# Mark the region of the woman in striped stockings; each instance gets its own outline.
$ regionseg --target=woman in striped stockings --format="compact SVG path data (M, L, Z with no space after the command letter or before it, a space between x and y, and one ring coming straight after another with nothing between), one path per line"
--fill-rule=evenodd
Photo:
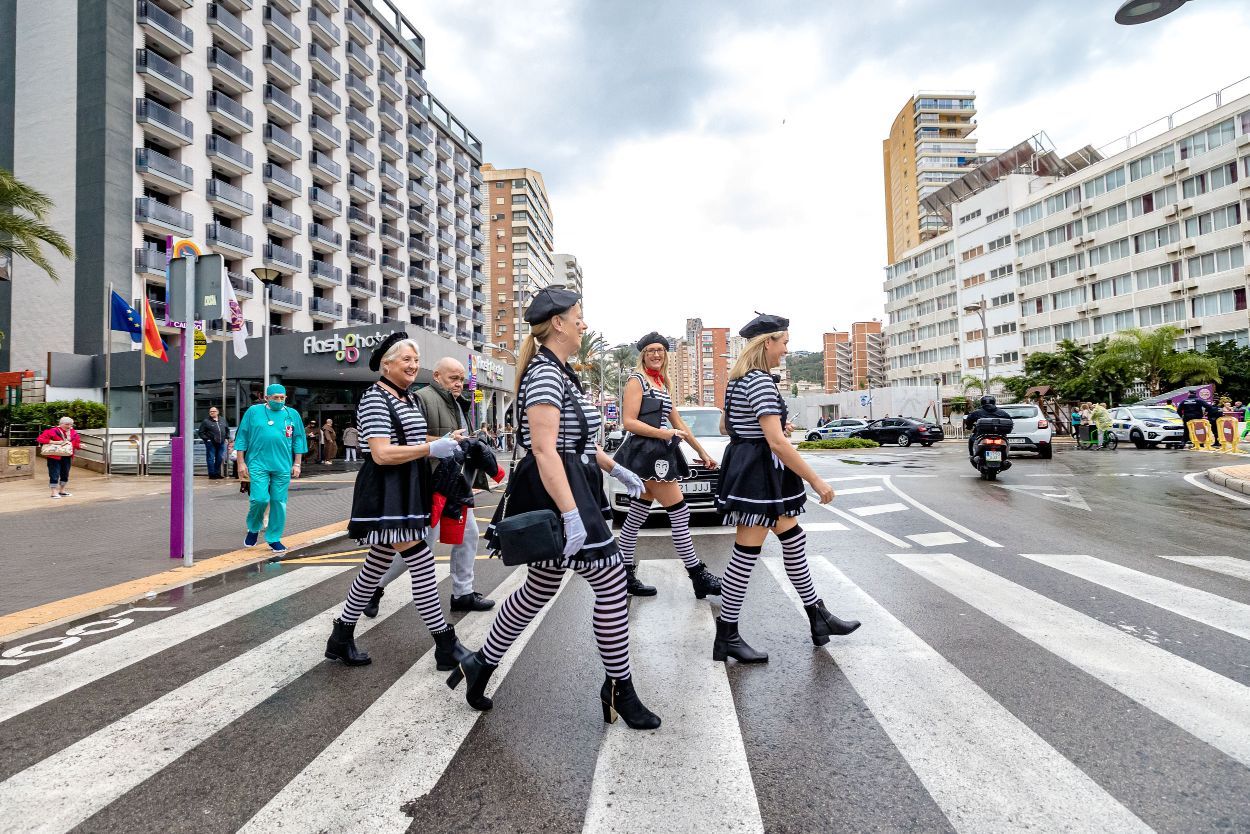
M749 340L730 373L724 402L723 425L731 440L723 456L716 502L725 524L737 526L733 555L722 579L722 598L712 656L716 662L731 657L746 663L766 663L768 655L752 648L739 635L738 620L750 576L770 530L781 543L786 571L807 612L814 645L826 645L831 635L847 635L860 626L859 621L845 621L830 613L815 593L806 558L806 537L797 519L806 501L805 481L817 492L821 504L831 502L835 491L802 459L785 434L787 410L771 372L788 352L788 319L759 313L739 334Z
M715 470L718 464L707 453L686 424L674 404L669 390L667 338L653 331L638 341L636 346L640 353L637 369L627 379L622 397L623 426L629 434L613 460L643 477L646 490L641 497L633 499L618 538L618 543L627 574L629 594L636 596L654 596L657 590L637 578L634 558L639 531L648 517L652 501L657 499L669 517L673 546L685 566L698 599L721 592L721 583L697 557L689 527L690 511L683 496L679 481L692 477L681 443L688 443L708 470Z
M348 535L369 546L368 555L352 586L326 646L325 656L353 666L371 663L369 655L355 647L354 627L394 557L402 558L409 570L415 606L434 639L436 667L444 672L453 669L469 653L458 641L453 627L445 621L437 587L433 553L424 540L429 521L430 499L428 457L443 458L452 456L462 438L458 435L428 441L425 418L409 391L419 370L419 348L405 333L393 333L376 348L370 359L370 369L382 372L379 380L362 395L356 416L364 461L355 483Z
M594 593L593 630L606 675L600 694L605 723L615 721L618 713L632 729L656 729L661 720L642 704L633 686L629 656L628 598L622 561L606 519L608 510L602 488L603 472L620 481L632 495L642 494L642 480L606 456L592 441L603 420L597 408L583 397L579 379L568 364L585 330L578 294L564 289L549 288L539 291L524 316L532 328L518 355L519 446L529 451L517 464L486 535L491 552L500 552L496 526L502 519L533 511L554 511L562 520L565 545L559 558L528 562L526 581L502 603L483 647L463 661L447 682L453 689L465 679L469 706L484 711L494 706L484 689L509 647L558 591L567 568L586 579Z

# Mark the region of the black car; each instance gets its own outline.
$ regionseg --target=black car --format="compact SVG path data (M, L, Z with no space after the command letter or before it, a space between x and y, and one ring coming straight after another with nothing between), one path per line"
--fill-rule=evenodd
M851 432L849 436L853 438L863 438L876 441L882 445L893 444L904 447L917 443L927 447L945 438L940 426L927 421L910 418L885 418L874 421L864 428Z

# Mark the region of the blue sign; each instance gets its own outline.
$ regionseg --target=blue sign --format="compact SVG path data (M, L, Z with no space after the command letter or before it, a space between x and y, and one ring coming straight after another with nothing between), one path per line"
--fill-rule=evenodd
M616 404L607 404L605 407L605 418L608 420L616 420L618 417L618 412Z
M865 407L872 403L872 399L870 395L861 395L859 399L860 405Z

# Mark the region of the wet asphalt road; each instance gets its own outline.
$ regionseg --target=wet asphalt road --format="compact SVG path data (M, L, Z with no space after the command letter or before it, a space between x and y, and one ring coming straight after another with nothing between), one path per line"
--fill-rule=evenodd
M351 670L320 660L331 611L340 604L361 556L341 542L303 559L238 572L144 602L150 609L25 638L0 675L0 830L7 831L677 831L1250 831L1250 506L1211 494L1186 481L1185 475L1243 460L1193 452L1060 449L1052 461L1021 457L997 483L980 482L954 441L931 449L812 454L809 458L840 494L828 509L810 505L804 519L816 588L833 611L865 622L857 633L815 650L771 540L752 578L741 624L743 636L772 656L766 666L711 663L713 600L695 602L661 524L648 527L639 542L640 575L661 591L630 606L635 678L640 695L666 722L655 734L603 725L596 698L602 674L589 629L591 596L584 582L573 577L495 677L496 709L479 717L443 685L428 655L432 642L398 587L358 641L376 660ZM719 573L727 562L733 534L703 523L694 532L699 556ZM498 597L522 578L494 560L480 560L477 588ZM479 646L491 615L453 617L466 644Z

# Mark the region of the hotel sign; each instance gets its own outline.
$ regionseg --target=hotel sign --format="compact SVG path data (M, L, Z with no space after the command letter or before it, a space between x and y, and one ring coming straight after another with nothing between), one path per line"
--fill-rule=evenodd
M315 336L307 336L303 342L303 355L315 355L333 353L336 361L353 364L359 360L362 350L370 350L386 339L389 334L378 331L370 334L349 333L341 335L335 335L327 339L320 339Z

